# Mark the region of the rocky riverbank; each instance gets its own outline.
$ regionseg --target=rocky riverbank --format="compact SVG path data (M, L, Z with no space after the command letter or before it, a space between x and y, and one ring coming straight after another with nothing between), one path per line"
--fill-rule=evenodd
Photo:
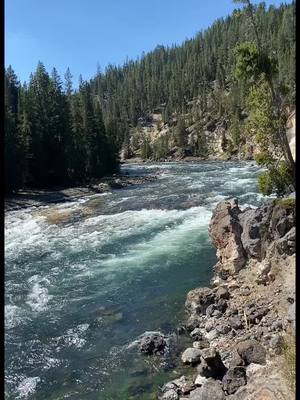
M269 201L257 209L248 208L242 211L239 207L237 199L222 201L216 207L209 226L209 233L217 252L218 261L214 268L214 276L211 287L196 288L188 293L185 305L188 318L178 332L190 335L190 346L181 353L181 364L191 366L193 372L188 375L179 376L159 389L158 400L190 399L195 400L243 399L286 400L294 398L294 385L295 285L295 201L293 197ZM146 337L140 346L143 353L152 354L163 351L165 341L156 334L152 337Z
M44 189L39 190L35 189L20 190L19 192L11 196L5 198L5 211L15 210L30 207L38 207L50 204L60 203L74 201L79 198L80 198L98 193L103 193L108 192L114 189L121 189L129 186L145 184L145 183L153 181L157 179L157 175L132 176L117 174L110 177L105 177L96 181L90 182L89 184L76 187L66 188L54 188L50 190Z

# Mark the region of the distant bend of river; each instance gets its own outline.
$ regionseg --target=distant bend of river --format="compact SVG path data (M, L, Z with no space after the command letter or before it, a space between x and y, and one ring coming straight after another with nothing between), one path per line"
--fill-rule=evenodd
M145 358L127 346L145 331L159 330L166 334L173 331L183 316L186 292L197 286L208 285L212 275L212 268L216 260L215 251L209 239L207 229L213 209L221 199L237 196L241 206L257 206L264 201L257 188L257 177L261 170L252 162L187 162L122 165L122 170L130 175L159 174L156 181L103 194L97 194L67 203L7 212L5 218L5 383L6 399L53 400L65 399L96 400L153 399L159 384L176 377L171 370L151 366L151 358Z

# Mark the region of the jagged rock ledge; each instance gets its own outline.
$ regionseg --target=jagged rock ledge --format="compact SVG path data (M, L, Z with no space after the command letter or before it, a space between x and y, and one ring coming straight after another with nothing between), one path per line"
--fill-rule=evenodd
M218 261L214 268L214 276L211 287L196 288L188 293L185 305L188 316L184 326L191 339L191 345L181 355L182 363L192 365L195 372L189 376L181 376L160 388L157 399L164 400L189 399L193 400L216 399L246 400L259 399L274 400L294 398L294 387L285 375L284 343L287 336L294 337L295 323L295 201L293 197L269 201L257 209L248 208L242 211L239 207L237 199L222 201L217 205L209 225L209 233L217 252Z

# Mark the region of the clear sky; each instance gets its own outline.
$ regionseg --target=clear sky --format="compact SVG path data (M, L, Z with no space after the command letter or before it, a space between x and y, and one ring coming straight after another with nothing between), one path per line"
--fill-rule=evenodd
M5 66L11 64L21 81L28 81L30 72L34 71L39 60L43 62L49 72L54 65L62 77L69 66L76 86L80 72L84 79L89 79L95 74L98 63L103 72L108 63L121 64L128 58L133 59L145 52L154 49L158 44L166 45L179 44L186 39L194 36L197 32L210 26L215 19L228 15L238 6L229 0L49 0L5 0ZM278 5L283 1L277 0L266 1L266 5Z

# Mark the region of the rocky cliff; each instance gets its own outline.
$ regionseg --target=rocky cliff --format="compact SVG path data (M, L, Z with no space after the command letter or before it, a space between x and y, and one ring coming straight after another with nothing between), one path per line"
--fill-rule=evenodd
M121 150L121 160L138 157L145 159L164 161L176 159L180 159L191 156L200 157L206 159L252 159L255 154L255 144L248 139L247 141L242 139L239 145L235 145L234 135L225 119L218 119L208 115L202 116L201 118L195 117L192 113L188 113L184 116L186 128L185 136L186 142L184 146L180 145L176 142L176 135L177 115L175 114L170 118L168 123L164 123L162 112L158 112L150 115L146 118L140 118L137 126L131 129L129 143Z
M295 304L295 199L290 197L270 201L258 208L241 210L236 198L220 202L215 209L209 227L209 233L213 243L217 250L218 261L214 268L215 275L212 281L212 287L197 288L189 292L185 304L188 316L185 325L185 330L190 335L191 345L181 355L182 363L193 366L194 373L188 376L181 376L161 387L158 398L162 400L181 399L202 400L206 399L257 400L288 400L294 398L294 364Z

